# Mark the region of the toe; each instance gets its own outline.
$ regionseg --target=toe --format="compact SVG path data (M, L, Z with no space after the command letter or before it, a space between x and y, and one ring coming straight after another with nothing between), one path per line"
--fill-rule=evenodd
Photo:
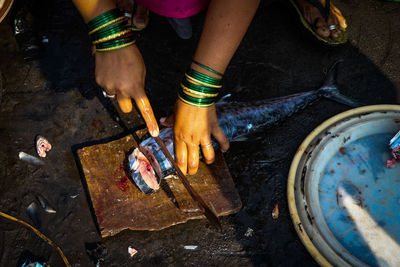
M138 6L135 13L134 18L134 25L140 28L142 28L146 26L147 20L147 10L144 6L138 5Z
M329 37L330 36L330 32L327 23L325 21L322 17L318 17L315 22L314 25L316 33L321 36L325 38Z

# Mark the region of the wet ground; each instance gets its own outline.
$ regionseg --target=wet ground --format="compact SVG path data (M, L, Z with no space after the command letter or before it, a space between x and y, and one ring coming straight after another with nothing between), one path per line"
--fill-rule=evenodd
M44 54L40 60L27 63L23 60L7 20L0 24L0 70L2 74L0 86L0 139L2 143L0 175L0 210L30 222L25 210L34 199L34 195L40 193L57 209L57 214L42 214L43 222L41 230L59 245L73 266L95 266L85 250L85 244L102 241L107 250L100 266L166 265L213 266L228 264L232 266L315 266L316 264L298 238L289 216L286 195L286 182L291 161L297 148L310 131L330 117L349 108L324 99L261 134L261 141L233 144L225 157L243 203L240 213L222 218L223 232L218 234L205 220L196 220L157 232L143 232L125 231L111 238L101 239L96 229L72 151L74 145L110 137L122 133L123 129L111 117L100 101L99 90L93 81L93 60L90 56L90 45L85 26L71 3L59 0L48 5L39 30L50 41L44 44ZM294 17L283 3L263 3L225 75L224 93L230 92L235 99L252 100L281 96L317 88L322 82L327 67L337 59L344 59L339 72L339 82L344 93L368 104L387 103L399 103L400 75L400 4L369 0L341 0L335 2L348 19L350 42L341 48L327 49L311 41L303 34ZM150 27L138 34L137 41L145 60L148 74L146 87L157 117L165 116L169 113L175 99L178 83L190 61L200 35L204 14L193 17L194 35L191 40L179 40L164 18L151 14ZM16 266L26 258L46 260L53 266L63 266L58 253L29 230L15 223L0 218L0 266ZM43 167L29 165L17 159L19 151L35 155L34 139L37 134L45 135L53 145ZM279 219L273 219L271 213L275 203L279 203ZM127 252L128 245L140 251L131 259ZM131 114L136 128L142 124L136 114ZM184 250L183 245L197 245L197 250Z

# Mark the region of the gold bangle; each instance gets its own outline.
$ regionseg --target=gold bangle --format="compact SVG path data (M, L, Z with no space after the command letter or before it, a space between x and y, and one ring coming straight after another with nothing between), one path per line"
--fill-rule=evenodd
M89 36L90 35L96 32L101 29L106 27L112 24L120 21L125 19L126 18L122 16L120 17L119 17L113 20L108 22L103 25L99 26L98 28L94 29L93 30L89 32Z
M119 46L110 48L96 49L96 51L101 52L110 51L119 49L135 44L135 41L137 40L135 40L129 43L124 44Z
M191 94L191 95L195 97L198 96L206 98L207 97L217 97L218 95L218 93L212 94L200 92L193 90L187 87L181 83L181 86L184 91Z
M199 84L204 85L208 87L216 88L220 88L223 86L221 85L216 85L208 84L204 82L198 80L190 76L186 73L185 72L185 76L190 80L198 83Z
M208 107L214 105L214 103L209 104L205 104L197 105L199 104L194 104L183 99L182 97L178 95L178 98L183 102L189 105L202 108L203 107Z
M96 44L108 41L115 38L119 37L131 31L132 30L129 29L122 31L118 33L111 35L95 41L91 43Z

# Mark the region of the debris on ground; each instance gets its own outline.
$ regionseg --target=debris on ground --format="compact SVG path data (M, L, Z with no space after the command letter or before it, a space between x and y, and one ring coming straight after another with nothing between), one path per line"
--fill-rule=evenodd
M279 208L278 203L276 203L272 212L272 218L274 219L278 219L279 215Z
M248 227L246 232L245 235L246 237L250 237L253 236L254 230Z
M47 200L43 197L40 195L36 195L37 200L39 201L40 205L45 212L50 213L56 213L56 210L49 205Z
M186 245L185 244L184 249L189 250L193 250L197 249L198 246L196 245Z
M28 258L21 267L43 267L50 266L44 263L42 264L38 262L31 262Z
M130 245L128 248L128 252L131 258L132 257L138 252L138 251L132 247Z
M24 152L19 152L19 159L28 163L35 165L43 166L44 164L44 162L38 158L28 154Z
M46 152L50 151L52 147L48 140L44 137L40 135L39 134L36 138L36 148L37 154L41 157L46 157Z
M29 217L35 225L36 226L39 228L41 227L42 219L41 220L41 215L39 211L38 206L36 203L37 202L32 202L27 208L26 210Z
M86 251L89 257L96 266L100 266L100 263L104 261L107 254L107 249L105 245L103 243L99 242L96 242L92 243L86 243L85 245Z

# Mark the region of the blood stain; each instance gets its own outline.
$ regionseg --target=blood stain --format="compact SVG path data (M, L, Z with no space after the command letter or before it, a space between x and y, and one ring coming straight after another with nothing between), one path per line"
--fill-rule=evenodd
M346 150L344 147L340 147L339 150L339 151L342 155L346 155L345 149Z
M117 184L118 187L121 191L125 192L129 186L128 183L128 178L125 176L123 176Z

